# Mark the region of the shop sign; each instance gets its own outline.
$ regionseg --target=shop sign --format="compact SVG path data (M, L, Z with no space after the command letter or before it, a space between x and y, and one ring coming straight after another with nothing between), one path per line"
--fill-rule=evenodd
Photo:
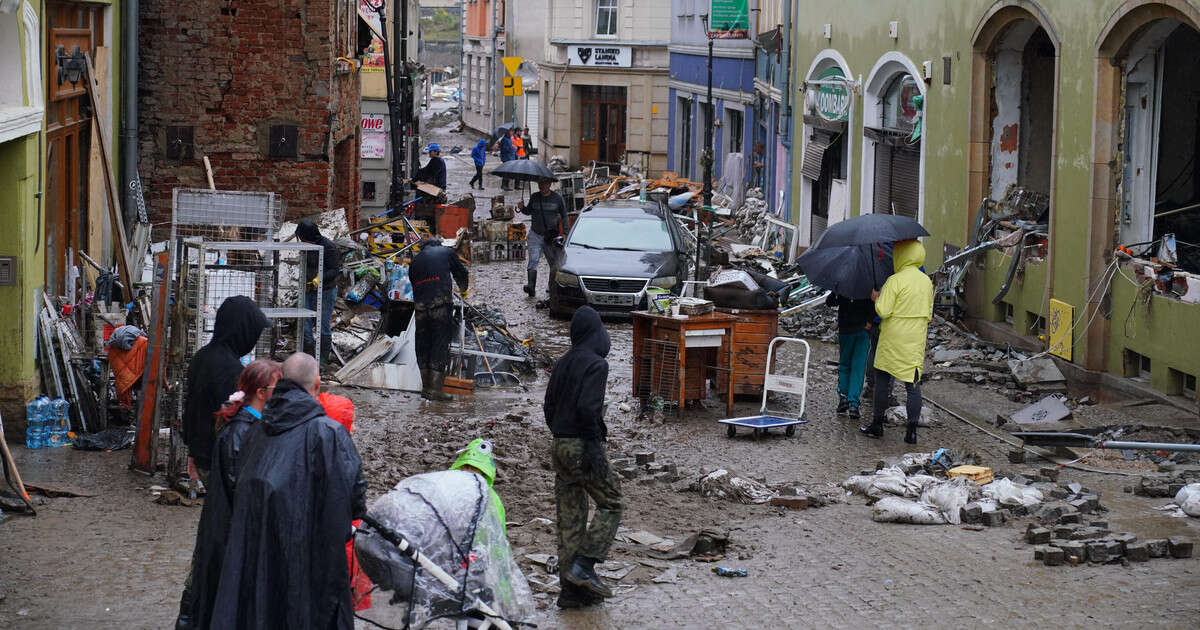
M749 38L749 13L748 0L711 0L709 15L709 39L744 39Z
M362 113L361 118L361 124L362 138L360 150L360 157L366 159L381 159L385 157L387 148L387 134L385 128L385 115L380 113Z
M384 3L380 0L359 0L358 15L371 26L373 32L370 46L363 57L363 64L359 72L384 72L384 42L373 34L376 33L383 34L384 31L378 13L374 8Z
M809 110L826 120L835 122L846 121L849 115L851 94L847 83L842 80L846 77L839 67L834 66L827 69L819 75L814 83L810 84L807 94Z
M632 51L630 46L604 46L582 45L568 45L568 57L569 65L574 66L603 67L614 67L627 68L632 66Z

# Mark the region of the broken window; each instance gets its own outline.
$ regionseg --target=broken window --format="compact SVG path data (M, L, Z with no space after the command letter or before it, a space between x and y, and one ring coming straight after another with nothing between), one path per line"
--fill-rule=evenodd
M991 52L990 61L993 65L994 82L991 88L991 128L989 197L996 200L1008 198L1010 188L1016 187L1048 195L1051 191L1055 64L1056 51L1046 32L1033 20L1019 20L1009 27Z
M1200 208L1200 162L1196 157L1200 144L1200 85L1194 77L1195 62L1200 56L1200 32L1173 20L1162 20L1149 26L1132 46L1124 64L1123 76L1125 99L1121 120L1123 168L1118 189L1121 206L1119 218L1121 242L1128 246L1159 241L1166 235L1175 234L1179 269L1200 274Z

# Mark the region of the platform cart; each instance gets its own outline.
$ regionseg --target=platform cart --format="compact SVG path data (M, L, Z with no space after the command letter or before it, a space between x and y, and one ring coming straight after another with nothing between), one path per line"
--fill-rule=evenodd
M727 426L727 436L731 438L735 436L738 427L751 429L756 439L772 428L784 427L786 436L794 435L796 425L807 424L805 408L810 349L809 344L803 339L788 337L774 337L768 347L761 407L758 415L717 420ZM772 373L774 353L777 346L786 343L798 343L804 345L804 359L802 376L798 377ZM767 410L768 395L772 391L799 395L801 402L799 412L794 416L787 412Z

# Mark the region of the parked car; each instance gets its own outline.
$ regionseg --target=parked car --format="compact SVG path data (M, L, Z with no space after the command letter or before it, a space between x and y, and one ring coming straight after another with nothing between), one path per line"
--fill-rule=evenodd
M569 232L561 259L550 286L550 308L552 316L567 317L578 307L587 304L603 314L626 314L646 307L647 288L657 287L679 293L689 272L691 237L665 206L657 202L644 202L633 200L601 201L582 211Z

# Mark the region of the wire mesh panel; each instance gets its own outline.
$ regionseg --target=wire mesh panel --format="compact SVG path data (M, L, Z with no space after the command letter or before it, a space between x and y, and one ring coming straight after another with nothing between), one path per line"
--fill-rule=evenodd
M273 241L280 222L284 214L284 203L280 196L272 192L230 191L178 188L173 190L172 242L179 238L200 237L207 241L245 242L250 241Z
M633 384L635 397L641 401L644 407L649 403L660 404L666 406L678 406L679 397L679 345L674 342L657 339L642 339L643 348L639 355L638 381Z

